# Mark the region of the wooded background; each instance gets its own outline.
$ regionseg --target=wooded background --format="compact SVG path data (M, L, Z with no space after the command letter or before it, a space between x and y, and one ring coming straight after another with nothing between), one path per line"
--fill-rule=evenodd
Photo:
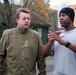
M29 9L33 11L42 17L47 21L48 21L49 23L50 19L49 15L53 13L53 11L50 7L49 2L49 0L21 0L17 3L19 4L15 3L15 0L3 0L3 3L0 3L0 11L1 21L1 25L3 25L7 28L15 27L16 24L15 19L15 13L17 8L20 7L24 7Z

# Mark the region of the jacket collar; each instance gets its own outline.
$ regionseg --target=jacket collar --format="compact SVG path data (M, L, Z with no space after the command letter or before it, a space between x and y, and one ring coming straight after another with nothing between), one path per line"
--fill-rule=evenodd
M17 25L17 28L19 32L19 33L23 34L28 33L29 29L28 27L27 29L19 28Z

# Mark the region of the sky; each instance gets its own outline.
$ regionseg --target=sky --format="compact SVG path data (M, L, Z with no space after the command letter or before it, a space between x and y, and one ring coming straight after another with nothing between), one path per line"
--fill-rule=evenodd
M50 0L50 4L51 8L58 10L59 10L64 7L70 5L76 5L76 0Z
M72 5L76 4L76 0L50 0L50 5L52 9L59 10L63 7L65 6ZM17 3L20 3L21 0L13 0ZM2 2L4 0L0 0Z

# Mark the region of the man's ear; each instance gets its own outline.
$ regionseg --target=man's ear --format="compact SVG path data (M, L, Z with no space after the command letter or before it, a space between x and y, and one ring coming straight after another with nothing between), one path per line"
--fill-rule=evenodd
M18 22L18 19L16 17L16 22Z

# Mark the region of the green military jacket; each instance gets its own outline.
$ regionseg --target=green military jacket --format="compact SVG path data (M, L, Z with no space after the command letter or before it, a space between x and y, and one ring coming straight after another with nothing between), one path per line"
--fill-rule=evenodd
M36 75L36 63L37 61L37 65L39 70L39 75L46 75L45 67L46 65L45 66L45 61L42 57L42 43L39 35L38 32L34 31L35 30L28 29L24 31L20 29L17 27L15 28L9 29L4 31L3 35L0 41L0 75Z

